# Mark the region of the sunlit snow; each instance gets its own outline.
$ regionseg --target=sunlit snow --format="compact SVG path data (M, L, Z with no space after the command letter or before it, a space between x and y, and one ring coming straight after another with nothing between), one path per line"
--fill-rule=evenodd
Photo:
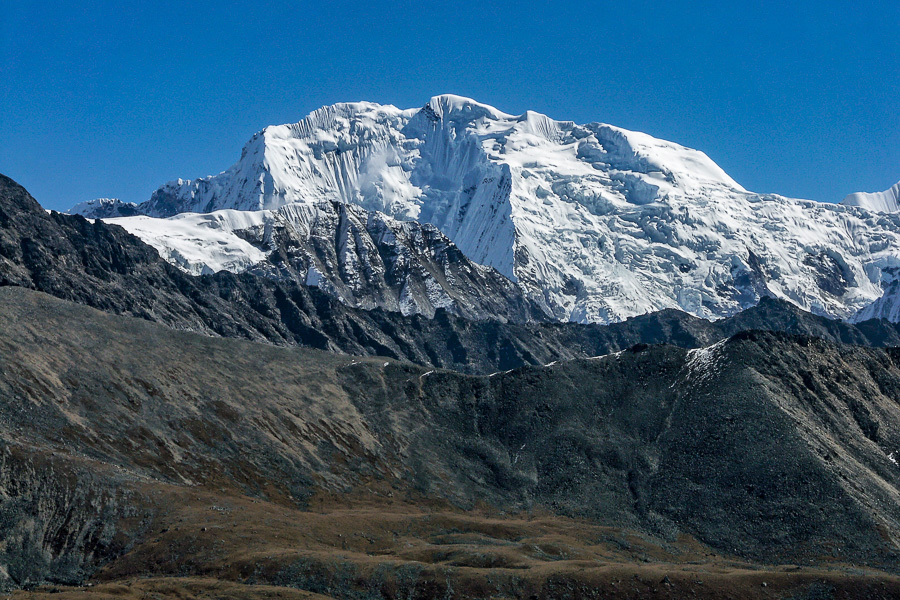
M858 206L872 211L881 212L892 213L900 211L900 181L888 190L881 192L870 193L862 192L854 193L847 196L841 203L850 206Z
M105 222L120 225L132 234L141 238L156 249L164 259L195 275L216 273L221 270L240 272L266 258L266 254L238 236L233 232L262 224L264 214L259 212L225 210L210 214L183 213L167 219L159 219L143 216L106 219Z

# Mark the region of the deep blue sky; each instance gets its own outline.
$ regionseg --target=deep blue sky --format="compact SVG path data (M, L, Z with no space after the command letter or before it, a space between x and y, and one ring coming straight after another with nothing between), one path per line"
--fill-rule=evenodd
M45 207L63 209L79 201L104 196L140 202L166 180L215 174L233 164L250 135L267 125L296 121L317 107L339 101L368 100L414 108L440 92L466 95L516 115L528 109L579 122L602 121L702 149L747 189L836 202L849 192L887 189L900 178L900 2L680 2L528 2L385 2L381 1L281 2L168 2L54 2L22 0L6 4L0 13L0 171L23 183Z

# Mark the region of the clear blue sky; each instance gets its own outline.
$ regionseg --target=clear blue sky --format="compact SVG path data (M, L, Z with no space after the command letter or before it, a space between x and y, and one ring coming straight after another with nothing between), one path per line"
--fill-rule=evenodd
M20 0L6 3L0 14L0 171L23 183L47 208L65 209L77 202L101 196L140 202L167 180L211 175L231 166L252 134L267 125L296 121L315 108L339 101L368 100L415 108L440 92L466 95L514 114L530 109L577 122L602 121L702 149L747 189L836 202L849 192L884 190L900 179L900 2L774 2L540 2L386 2L382 1L280 2L63 2Z

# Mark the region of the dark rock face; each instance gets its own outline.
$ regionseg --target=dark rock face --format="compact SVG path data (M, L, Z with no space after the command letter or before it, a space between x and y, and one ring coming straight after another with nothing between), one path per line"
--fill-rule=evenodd
M47 579L70 580L119 555L141 536L142 521L154 510L134 490L201 486L304 507L317 492L341 496L387 489L422 502L443 501L462 508L485 504L504 511L536 510L582 518L672 540L685 533L730 554L771 563L835 561L896 569L900 534L900 470L893 458L900 445L900 352L842 346L803 336L748 331L700 351L647 345L600 358L518 369L490 377L474 377L379 359L363 359L187 334L140 320L113 316L23 289L0 288L0 396L0 431L4 458L0 463L0 513L12 546L0 559L17 583ZM21 557L43 556L36 572L28 572Z
M0 554L0 589L24 587L47 581L71 585L78 585L100 564L129 550L144 531L150 513L131 484L111 467L99 465L88 467L66 458L57 458L54 453L21 448L7 430L0 445L0 491L3 497L0 501L0 536L5 541ZM16 406L6 413L26 408L24 398L18 397Z
M840 296L845 293L850 286L856 284L852 273L837 257L824 252L814 255L810 254L803 260L804 264L813 268L816 274L816 283L823 290L835 296Z

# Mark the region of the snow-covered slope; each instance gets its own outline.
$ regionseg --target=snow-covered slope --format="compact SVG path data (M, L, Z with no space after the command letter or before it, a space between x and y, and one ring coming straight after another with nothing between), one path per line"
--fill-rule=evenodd
M877 212L884 212L889 213L900 212L900 181L888 190L881 192L870 193L864 192L859 192L848 195L842 202L843 205L856 206Z
M262 212L224 210L208 214L183 213L166 219L143 216L103 219L108 223L119 225L158 250L162 258L193 275L211 274L223 270L241 272L266 259L268 253L239 236L236 232L261 227L270 215Z
M561 320L608 322L672 306L703 317L724 317L756 303L763 294L787 299L810 311L848 318L882 296L882 272L900 259L900 223L896 218L851 207L830 205L747 192L701 152L645 135L598 123L579 125L531 112L515 116L458 96L437 96L420 109L405 110L368 103L340 104L319 109L298 123L268 127L248 141L237 164L219 175L192 181L177 180L164 185L139 209L154 216L225 209L258 210L325 200L357 205L402 219L435 224L474 262L494 267L515 282L548 312Z
M251 211L221 210L206 214L184 213L167 218L139 217L106 219L107 223L118 224L156 248L164 259L195 275L227 270L234 272L248 271L268 277L316 286L352 306L367 309L379 308L406 314L422 314L431 318L439 307L466 318L526 321L549 319L539 306L528 300L518 287L493 269L473 263L434 226L401 221L351 205L323 201L285 206L277 210Z

